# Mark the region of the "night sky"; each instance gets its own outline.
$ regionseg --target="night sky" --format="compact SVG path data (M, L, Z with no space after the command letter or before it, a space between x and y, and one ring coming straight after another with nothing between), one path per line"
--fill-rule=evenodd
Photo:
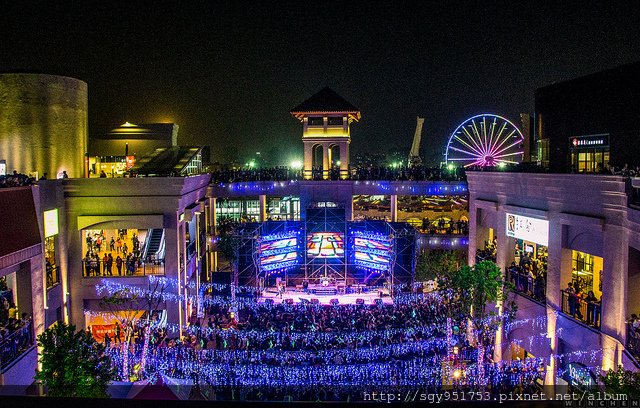
M640 1L594 4L590 2L492 2L448 2L447 6L422 2L353 2L347 1L289 2L136 2L41 2L15 1L3 5L0 15L0 71L19 70L66 75L82 79L89 84L89 124L108 123L168 121L180 124L178 143L182 145L211 145L213 160L245 160L259 150L268 160L284 163L302 156L301 124L288 114L290 109L327 85L362 110L362 122L352 125L352 153L398 150L407 155L418 115L425 117L422 150L432 162L438 161L451 131L468 116L485 112L501 114L516 122L519 112L533 112L533 92L538 87L640 60Z

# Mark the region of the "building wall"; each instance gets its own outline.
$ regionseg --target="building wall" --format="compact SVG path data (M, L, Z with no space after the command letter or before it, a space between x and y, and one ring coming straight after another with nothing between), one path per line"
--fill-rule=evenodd
M638 112L640 108L640 63L634 63L587 76L537 89L535 93L535 102L537 139L545 138L550 140L550 169L555 172L568 172L569 137L576 136L610 133L610 161L612 165L622 166L626 163L632 166L639 165L640 149L637 142L640 132L638 125Z
M41 177L45 171L50 179L55 177L65 169L70 177L84 177L84 156L87 149L87 84L80 80L67 77L42 74L8 73L0 75L0 159L6 160L8 173L14 170L23 173L38 172Z
M83 259L81 229L164 228L166 249L165 256L165 276L171 278L179 278L179 247L184 243L184 231L179 216L187 207L204 199L210 175L192 177L152 178L98 179L66 180L64 186L69 254L69 287L71 302L71 321L79 327L85 327L85 318L83 312L85 307L95 310L100 298L96 293L95 286L102 278L83 278L82 259ZM113 277L109 281L147 288L147 279L142 277ZM177 303L169 303L167 308L169 321L176 324L179 320Z
M575 353L573 362L580 362L578 357L587 358L579 350L603 350L595 365L608 369L626 361L621 355L626 339L626 319L628 315L629 300L637 297L635 286L628 287L628 278L637 274L637 263L629 261L629 251L640 243L638 218L628 206L627 183L621 176L554 174L468 172L470 203L469 263L473 263L487 228L493 228L497 239L497 263L504 270L513 259L515 239L506 236L506 213L549 220L548 265L546 287L546 306L519 295L520 317L535 319L540 315L541 307L547 307L546 329L551 339L546 355ZM571 279L571 250L586 252L604 258L601 329L593 329L561 313L561 291ZM510 334L509 340L523 341L537 332L532 326ZM556 370L572 361L554 361ZM535 352L545 354L543 349Z

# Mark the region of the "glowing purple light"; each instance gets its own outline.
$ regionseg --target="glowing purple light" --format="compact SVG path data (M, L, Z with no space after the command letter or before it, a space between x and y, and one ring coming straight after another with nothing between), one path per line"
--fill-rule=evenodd
M445 162L460 162L465 167L476 166L491 167L503 164L516 164L520 162L524 153L521 147L524 137L518 128L506 118L492 114L480 114L467 119L456 128L449 138L445 155Z

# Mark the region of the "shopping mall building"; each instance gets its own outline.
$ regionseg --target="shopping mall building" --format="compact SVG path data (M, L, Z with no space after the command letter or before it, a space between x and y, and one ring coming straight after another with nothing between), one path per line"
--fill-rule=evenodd
M515 287L519 325L504 328L495 357L510 360L530 355L548 358L548 384L554 384L556 376L579 385L595 381L594 367L639 369L629 350L637 340L628 335L626 320L631 313L640 313L640 206L636 206L640 190L640 178L608 174L587 174L606 165L602 160L631 162L628 155L619 160L620 142L630 131L586 102L589 88L595 97L615 99L613 82L638 75L638 64L614 72L540 89L536 94L536 152L542 168L537 172L467 172L467 181L349 179L350 125L361 119L359 110L326 88L292 110L292 115L303 123L304 165L300 178L261 180L214 180L211 174L202 174L202 151L196 147L164 146L146 158L136 158L136 170L147 177L123 178L85 178L89 157L74 157L46 150L55 146L53 135L33 133L28 125L4 130L0 137L0 163L6 156L6 167L24 173L47 171L52 176L67 168L71 178L39 181L38 185L0 189L0 277L4 283L0 295L31 316L35 336L60 319L99 334L113 323L101 301L110 289L128 288L149 289L149 276L166 277L172 295L155 307L167 322L181 328L200 309L194 302L201 283L215 281L226 269L236 282L241 272L226 265L217 245L217 231L224 218L246 224L250 273L258 279L261 273L301 271L346 271L359 260L369 274L394 270L396 263L412 273L416 253L426 247L468 250L470 265L480 257L492 256ZM43 94L69 88L68 115L63 129L52 128L59 138L70 127L81 146L91 145L86 127L86 84L73 79L39 74L11 74L1 86L14 87L16 101L31 101L19 92ZM31 383L38 360L32 334L23 350L0 348L0 385L13 385L23 390ZM299 231L309 237L319 236L348 242L341 253L321 262L309 255L310 241L298 239L293 257L274 246L264 257L255 249L269 235L288 239ZM403 233L405 258L390 259L379 252L356 251L355 237L358 233L372 245L389 245L398 256L401 251L394 241ZM585 174L541 172L545 165L555 171L556 152L564 142L567 154L561 158ZM585 104L579 114L554 117L553 100ZM31 157L15 160L24 131L39 140ZM574 298L566 290L570 282L584 293L593 292L597 301ZM627 99L640 112L637 91ZM562 99L544 98L560 91L568 96ZM418 227L419 231L409 238L407 226ZM48 157L40 169L37 157ZM125 150L115 138L114 149ZM58 109L39 104L36 109ZM586 114L592 118L588 123L581 121Z
M638 340L626 322L631 315L640 313L640 208L638 198L640 179L629 167L638 164L640 136L637 125L640 97L637 79L640 75L640 63L626 66L536 90L536 118L535 129L539 167L526 167L527 172L467 172L469 195L469 263L475 263L477 256L491 254L515 287L519 319L527 319L529 323L515 326L503 334L501 353L503 359L530 356L549 356L549 365L562 380L585 386L596 381L595 368L609 369L621 364L628 369L638 370L637 354ZM547 331L546 341L532 340L542 331ZM583 295L578 298L571 295L569 285ZM618 171L607 171L610 165L617 167Z

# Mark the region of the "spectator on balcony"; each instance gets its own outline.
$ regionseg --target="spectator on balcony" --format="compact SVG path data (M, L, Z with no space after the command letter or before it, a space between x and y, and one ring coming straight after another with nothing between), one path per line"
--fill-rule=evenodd
M564 291L567 293L568 299L569 313L572 317L576 317L577 313L579 319L583 318L578 306L579 299L575 290L572 282L569 282L567 287Z
M594 326L596 326L598 321L599 315L599 308L597 304L599 301L595 295L593 291L589 291L587 295L584 300L587 302L587 324Z
M8 310L8 317L11 321L11 319L16 320L18 319L18 310L15 304L11 302L10 307Z

